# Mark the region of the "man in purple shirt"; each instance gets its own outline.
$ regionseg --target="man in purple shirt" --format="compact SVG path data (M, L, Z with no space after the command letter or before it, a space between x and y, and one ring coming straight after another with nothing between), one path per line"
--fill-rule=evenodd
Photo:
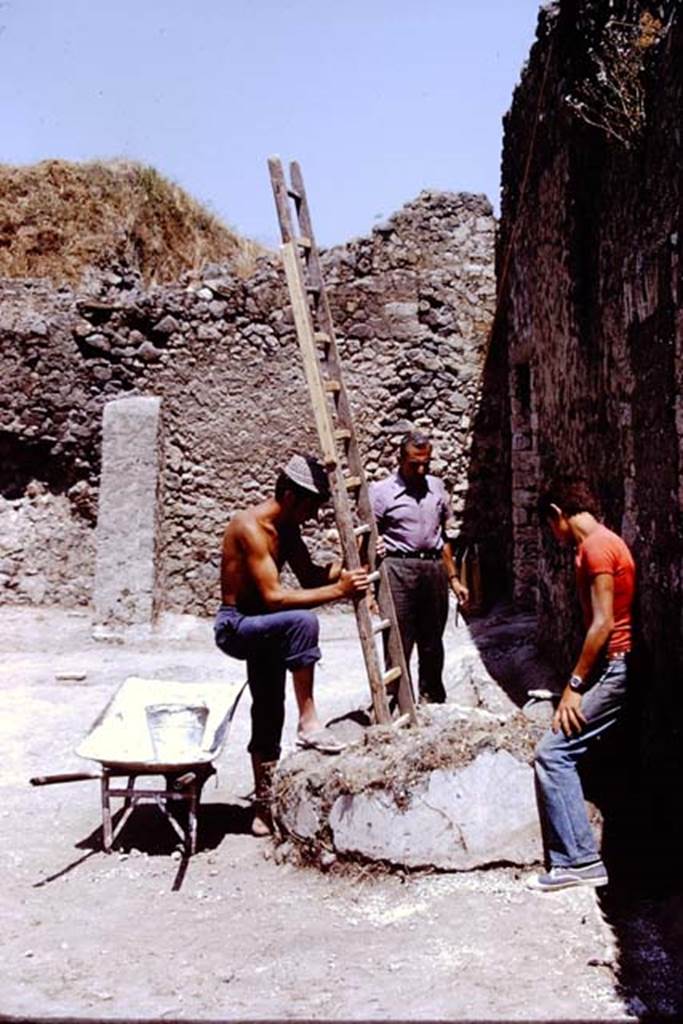
M442 703L446 697L442 676L444 659L443 634L447 620L449 583L460 604L467 605L468 591L458 580L451 547L445 529L451 514L449 501L443 482L428 473L432 450L430 437L418 431L410 431L401 440L398 470L385 480L370 486L370 497L379 532L384 539L387 568L405 655L408 661L417 642L419 694L422 701Z

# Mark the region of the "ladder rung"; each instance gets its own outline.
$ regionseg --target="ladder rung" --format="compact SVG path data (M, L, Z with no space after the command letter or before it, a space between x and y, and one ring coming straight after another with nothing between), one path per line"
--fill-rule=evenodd
M306 285L306 292L312 295L319 295L321 291L321 286L311 283Z
M335 430L335 438L340 441L350 440L352 436L351 430L347 428L339 428Z
M367 523L354 527L354 534L357 536L361 536L366 534L371 533L372 527Z
M339 380L332 379L325 381L324 386L325 390L330 393L338 393L341 389L341 385Z
M328 333L323 331L319 331L314 333L314 340L320 345L329 345L331 342L331 338Z
M391 621L388 619L384 619L380 621L380 622L373 626L373 633L377 634L386 630L391 627Z
M379 571L374 571L368 574L368 582L373 583L379 581L380 577Z
M383 677L383 682L385 686L387 686L399 678L402 674L401 668L397 666L398 667L391 668Z
M301 248L309 251L312 247L311 239L306 236L301 236L296 239L296 244Z
M408 712L399 716L394 722L394 726L398 729L408 725L411 719L411 716Z
M348 477L345 481L346 489L350 491L350 490L354 490L360 487L362 482L360 477Z
M297 202L301 202L303 197L301 193L297 190L291 187L290 186L287 190L289 196Z

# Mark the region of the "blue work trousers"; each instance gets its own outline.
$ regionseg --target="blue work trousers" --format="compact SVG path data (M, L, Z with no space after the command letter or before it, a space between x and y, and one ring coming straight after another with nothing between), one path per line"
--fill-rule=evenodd
M232 605L222 605L217 614L214 625L215 640L218 647L229 656L246 661L249 687L252 697L252 732L248 750L260 756L263 761L276 761L280 755L280 745L285 713L285 685L286 671L314 664L322 657L318 646L319 624L315 613L305 610L298 610L249 615L242 614Z
M627 662L623 659L607 661L606 667L594 685L582 695L581 709L587 723L578 735L566 737L561 730L555 733L550 729L543 737L536 750L534 766L541 824L548 863L552 867L576 866L598 860L599 854L594 834L589 821L579 771L579 762L622 717L626 700Z

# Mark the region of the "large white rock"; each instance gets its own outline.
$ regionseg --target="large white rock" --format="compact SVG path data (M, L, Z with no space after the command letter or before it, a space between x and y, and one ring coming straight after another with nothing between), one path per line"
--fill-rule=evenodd
M384 860L410 867L434 866L443 869L466 870L492 863L507 862L522 865L537 862L541 856L541 838L536 805L532 769L504 750L482 752L470 763L460 769L434 770L414 787L401 794L400 804L389 790L372 790L356 795L346 794L337 798L330 811L329 822L335 847L339 852L360 854L372 860Z

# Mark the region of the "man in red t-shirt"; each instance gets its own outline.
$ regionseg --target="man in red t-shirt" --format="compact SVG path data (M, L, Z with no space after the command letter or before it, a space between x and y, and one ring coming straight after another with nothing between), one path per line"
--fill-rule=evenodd
M575 546L576 580L586 631L581 651L560 699L549 730L538 745L534 764L548 870L527 882L530 888L546 892L577 885L602 886L609 882L587 815L577 764L596 739L620 719L626 696L627 666L632 638L632 608L635 586L635 566L630 551L622 539L598 521L596 501L583 481L565 476L541 495L538 505L540 521L549 526L557 542Z

